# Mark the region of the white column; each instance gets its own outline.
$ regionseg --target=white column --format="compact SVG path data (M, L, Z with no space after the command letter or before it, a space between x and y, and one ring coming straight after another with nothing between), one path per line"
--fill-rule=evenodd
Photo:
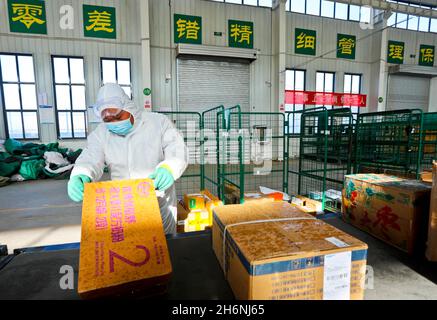
M379 67L379 75L378 94L378 98L382 97L382 102L378 102L377 107L377 111L385 111L386 109L387 98L388 94L387 91L388 73L387 54L388 32L387 24L387 20L388 19L384 18L381 24L381 28L384 28L381 33L381 53Z
M142 66L141 70L142 74L142 81L141 92L145 88L151 89L151 78L150 55L150 31L149 22L149 0L140 0L141 24L141 60ZM142 103L142 107L145 107L147 111L151 111L152 107L152 95L147 96L143 94L141 99Z
M286 38L287 34L286 27L286 14L285 5L287 0L273 0L272 23L273 23L272 30L272 88L273 92L272 94L273 102L271 106L271 112L279 112L281 108L284 108L285 82L286 54Z
M428 112L437 112L437 77L434 77L430 79L429 102Z

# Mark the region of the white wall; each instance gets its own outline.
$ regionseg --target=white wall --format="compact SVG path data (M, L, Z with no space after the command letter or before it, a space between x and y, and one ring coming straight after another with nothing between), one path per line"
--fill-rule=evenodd
M362 30L357 22L337 20L329 18L317 17L294 13L287 13L287 55L286 64L287 68L294 68L306 70L306 90L315 91L316 87L316 71L325 71L336 72L335 79L335 92L343 92L343 81L344 73L351 73L362 74L362 94L369 94L371 65L376 59L372 56L373 38L368 36L372 30ZM316 56L310 56L295 54L294 42L295 36L295 28L299 28L316 30L317 34ZM336 58L337 33L355 35L357 40L356 49L356 55L354 60ZM321 58L317 57L323 55Z
M86 95L86 101L89 106L95 101L97 91L100 85L100 57L131 58L131 63L134 101L140 102L142 98L141 75L137 70L141 69L141 48L139 0L94 0L90 1L76 0L54 0L46 1L47 29L47 35L37 35L13 33L9 32L7 5L7 0L0 0L0 52L25 53L33 53L36 75L37 91L47 93L49 105L54 105L53 86L51 67L51 55L68 55L84 57L85 65ZM108 39L86 38L83 35L82 3L109 6L114 6L116 9L117 39L113 40ZM61 6L67 4L74 8L74 30L62 30L59 25L60 15L59 11ZM57 140L56 132L54 109L53 110L53 123L40 125L41 142L48 142ZM62 144L75 147L84 145L84 140L64 140ZM5 138L4 124L3 119L0 119L0 138ZM94 128L96 124L90 124L90 130Z
M254 48L258 49L258 59L251 64L251 105L253 111L270 111L270 72L272 51L271 46L271 10L267 8L259 8L255 7L229 4L198 0L175 0L169 1L149 0L151 51L151 67L153 102L155 110L162 108L170 108L177 111L176 52L176 45L173 38L173 17L174 13L202 16L202 44L206 45L227 47L227 31L229 19L253 21L254 25ZM224 33L221 37L214 36L215 30ZM171 74L170 82L165 81L167 74Z

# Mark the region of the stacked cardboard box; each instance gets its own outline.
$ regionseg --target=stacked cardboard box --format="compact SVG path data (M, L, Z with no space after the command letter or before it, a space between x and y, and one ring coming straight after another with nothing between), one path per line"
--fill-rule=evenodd
M231 205L215 208L212 234L213 240L213 248L228 281L237 299L352 299L362 299L364 292L367 248L366 244L285 202L254 202L249 204L239 205Z
M255 201L283 201L283 194L280 192L276 192L268 194L264 194L258 191L249 191L244 193L244 203ZM229 183L225 183L225 200L226 204L240 204L240 189L235 186Z
M344 185L342 213L344 220L365 231L411 254L423 252L427 231L427 225L431 188L429 184L418 180L410 180L382 174L357 174L346 176Z
M82 211L82 230L79 267L78 292L82 298L94 298L110 296L147 295L165 292L172 270L158 202L156 197L152 180L127 180L102 182L85 184L85 190Z
M437 162L433 162L433 177L431 198L430 211L430 215L428 231L428 236L426 254L427 259L431 261L437 261Z
M184 195L184 200L178 202L178 212L177 231L181 233L185 232L202 231L212 226L212 210L216 207L224 204L207 190L203 190L198 194L188 194Z

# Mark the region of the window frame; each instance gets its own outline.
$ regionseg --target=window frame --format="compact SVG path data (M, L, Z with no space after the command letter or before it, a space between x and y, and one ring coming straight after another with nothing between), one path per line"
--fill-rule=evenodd
M345 19L336 18L336 7L337 2L336 1L332 1L333 5L333 15L332 17L324 16L321 14L322 10L322 0L319 0L319 13L318 15L308 14L307 11L307 0L298 0L300 1L304 1L304 13L292 11L291 8L291 2L294 1L299 1L297 0L290 0L289 3L288 8L286 5L286 12L288 12L296 14L302 14L307 15L324 18L346 21L356 22L360 23L362 14L361 9L362 6L357 5L359 8L359 19L357 20L351 20L350 17L350 8L351 4L344 3L340 3L347 5L347 18Z
M300 131L296 133L295 130L296 129L295 124L295 120L296 112L300 110L295 110L296 104L292 104L294 110L286 112L287 113L293 113L292 119L292 123L288 123L287 130L287 135L296 136L296 135L300 135ZM303 72L304 76L303 90L305 91L306 90L307 80L307 71L306 69L292 68L287 68L286 67L285 72L290 71L296 72L297 71ZM305 110L306 106L304 103L302 107L302 112ZM293 86L295 87L296 82L295 80ZM296 80L296 76L294 74L294 79ZM290 128L292 129L290 133ZM285 109L285 104L284 107Z
M256 5L246 4L244 2L246 0L239 0L243 2L242 3L233 3L227 2L224 0L205 0L207 1L221 3L223 3L235 5L244 5L253 7L268 8L272 8L272 6L264 6L259 4L259 0L255 0L257 1L257 3ZM272 3L273 5L273 0L272 1Z
M51 55L51 63L52 73L53 89L54 105L55 109L56 125L57 136L59 140L82 140L87 139L88 135L88 114L86 104L86 80L85 59L83 56L61 55ZM56 85L69 85L70 102L71 110L58 110L57 104ZM68 65L68 73L69 83L57 83L55 77L55 72L54 59L57 58L66 58ZM71 82L71 76L70 59L83 59L84 82L83 84ZM74 110L73 107L72 86L80 86L78 85L84 86L85 90L85 110ZM60 137L59 113L64 113L69 111L70 115L71 132L72 136L70 137ZM75 137L74 128L73 113L84 113L85 131L85 137Z
M326 92L329 93L335 93L336 83L336 72L334 71L330 71L316 70L316 74L315 85L316 90L314 91L318 92L317 89L317 75L318 73L322 73L324 74L323 87L323 91L325 94L326 80L326 74L332 74L333 76L333 85L332 83L333 91L331 92ZM316 108L322 106L322 107L326 107L327 109L328 110L334 109L334 106L332 105L315 105L314 107ZM332 107L329 109L328 108L328 107Z
M20 112L22 127L23 138L14 138L12 139L23 141L39 141L41 138L40 121L39 117L38 92L36 80L36 72L34 56L32 53L22 53L4 52L0 52L0 55L5 55L14 56L16 65L17 76L18 82L10 81L3 81L3 76L0 63L0 92L2 100L1 100L3 107L3 119L5 134L6 138L10 138L8 122L7 115L8 112ZM5 97L4 93L3 84L14 84L18 85L20 105L20 109L6 109ZM23 56L32 57L33 68L34 74L34 82L22 82L20 79L20 73L18 59L19 56ZM21 86L23 84L35 85L36 109L32 110L27 110L23 109L22 101ZM23 113L35 113L37 120L37 138L26 138L26 132L24 124L24 120Z
M317 15L309 14L307 8L307 0L289 0L288 7L287 4L285 10L290 13L308 15L323 18L354 22L360 23L365 21L361 21L363 14L362 10L364 6L354 5L360 7L358 20L351 19L351 5L354 4L346 3L339 3L347 5L347 18L345 19L336 18L337 4L339 2L332 0L333 6L333 17L321 15L322 9L322 0L319 0L320 3L319 8L319 14ZM410 14L399 12L399 14L406 14L407 18L405 22L405 28L398 27L398 12L392 12L395 16L395 22L391 27L399 29L418 32L437 33L437 31L431 31L431 27L432 19L437 19L437 18L429 18L428 26L427 31L420 30L420 18L422 17L417 16L418 20L418 24L417 29L409 29L408 27L410 19L409 18ZM290 10L292 1L304 1L304 11L303 13ZM399 3L415 7L419 7L428 9L437 10L437 7L434 7L426 5L415 4L414 2L404 1L390 1L394 3Z
M420 30L420 22L421 18L420 16L416 16L418 19L417 28L415 29L409 29L410 15L402 12L398 12L394 11L393 13L395 16L395 22L394 24L389 26L390 27L403 30L418 32L432 33L436 33L437 31L431 31L431 23L432 19L437 19L437 18L433 18L429 17L428 26L426 31ZM414 7L425 8L425 9L436 10L437 8L437 7L433 7L429 5L424 5L415 3L411 1L389 1L392 3L397 3ZM407 16L407 20L405 21L406 25L405 28L398 27L398 14L406 14Z
M120 61L128 61L129 63L129 77L130 83L129 85L131 93L130 97L131 101L134 97L133 93L132 72L132 59L130 58L124 58L104 57L100 57L100 84L102 87L104 83L103 80L103 60L108 60L115 61L115 74L117 83L118 85L118 73L117 62ZM120 85L123 89L123 87L127 87L127 85Z
M344 86L345 82L344 82L346 75L350 75L351 77L351 84L350 82L351 88L351 92L352 90L353 76L359 76L359 92L358 94L362 94L363 75L362 73L356 73L344 72L343 77L343 93L345 93L344 90ZM360 113L361 107L357 107L358 112L355 113L351 111L354 121L356 121ZM355 94L357 93L347 93L348 94ZM345 106L350 108L353 106ZM356 114L356 118L355 116Z

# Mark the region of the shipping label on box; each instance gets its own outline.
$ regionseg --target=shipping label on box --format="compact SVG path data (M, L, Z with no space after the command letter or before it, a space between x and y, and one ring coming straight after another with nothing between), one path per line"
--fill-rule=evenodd
M367 249L366 244L323 222L301 211L287 203L271 202L227 206L215 209L213 228L213 248L228 281L237 299L282 300L287 299L363 299L364 291Z
M128 293L137 290L154 292L156 287L165 285L170 276L172 269L162 222L159 205L156 197L152 179L128 180L89 183L85 184L85 188L82 212L82 231L80 253L78 290L81 297L87 298Z
M423 217L427 215L430 190L430 186L423 182L416 180L409 180L393 176L378 174L358 174L346 176L343 193L342 213L344 220L373 235L407 252L412 253L415 249L416 244L420 242L417 237L421 228L423 229Z

